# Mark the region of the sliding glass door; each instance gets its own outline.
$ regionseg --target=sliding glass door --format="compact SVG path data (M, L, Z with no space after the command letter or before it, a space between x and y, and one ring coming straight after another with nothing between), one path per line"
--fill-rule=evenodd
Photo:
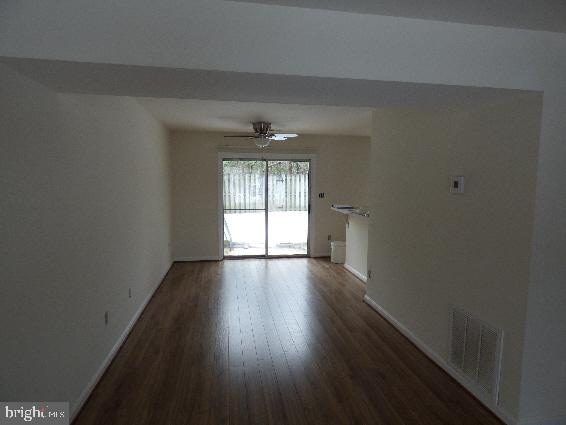
M268 172L268 206L267 210L268 218L268 255L277 256L300 255L307 255L308 249L309 180L310 163L306 161L269 161L267 166Z
M223 242L224 256L230 257L301 256L308 255L310 181L310 161L286 160L264 160L230 159L222 162L223 200Z
M267 163L262 160L223 160L224 232L224 256L263 256L266 252L266 177Z

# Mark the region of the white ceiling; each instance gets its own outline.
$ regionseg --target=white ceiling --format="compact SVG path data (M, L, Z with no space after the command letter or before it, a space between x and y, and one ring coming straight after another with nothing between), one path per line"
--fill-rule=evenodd
M252 102L260 112L265 104L318 105L375 108L432 108L465 106L519 93L521 91L480 87L414 83L340 78L333 78L200 70L178 69L138 66L14 58L0 58L0 62L29 77L59 92L127 96L142 98L185 99L198 99L216 101Z
M307 134L346 135L370 135L370 110L376 108L441 108L464 107L514 95L522 91L489 88L398 82L261 74L234 72L177 69L15 58L0 58L0 62L29 77L59 92L125 96L135 98L155 116L169 127L205 131L248 132L252 121L261 120L270 121L277 130Z
M216 131L241 133L252 131L251 121L267 121L272 123L273 129L283 132L295 132L301 134L346 135L359 136L369 136L371 124L371 108L340 107L332 106L314 106L268 103L222 101L178 99L138 98L138 102L154 116L169 128L176 129L187 129L197 131Z
M411 18L512 28L527 29L557 32L566 32L566 1L561 0L426 0L329 0L232 0L238 2L257 3L330 10Z

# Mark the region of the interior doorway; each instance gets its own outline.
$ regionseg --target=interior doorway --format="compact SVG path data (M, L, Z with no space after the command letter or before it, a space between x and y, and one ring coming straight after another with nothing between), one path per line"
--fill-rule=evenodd
M231 158L222 160L222 187L223 257L276 257L309 256L311 163L310 159L259 159Z

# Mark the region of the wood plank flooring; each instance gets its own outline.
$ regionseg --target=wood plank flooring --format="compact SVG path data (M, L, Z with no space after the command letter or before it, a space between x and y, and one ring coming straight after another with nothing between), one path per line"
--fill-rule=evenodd
M375 312L363 303L364 288L360 282L342 267L320 259L253 259L194 263L175 263L122 348L74 422L75 425L152 424L362 424L395 425L410 424L437 425L441 424L484 425L502 423Z

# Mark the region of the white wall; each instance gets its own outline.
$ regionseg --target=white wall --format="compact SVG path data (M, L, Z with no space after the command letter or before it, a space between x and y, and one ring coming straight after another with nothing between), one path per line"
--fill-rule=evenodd
M171 137L172 184L173 196L173 258L182 259L217 258L219 254L218 213L218 157L219 147L229 145L222 133L206 133L179 131L172 131ZM341 203L367 204L367 189L369 158L369 138L361 137L303 135L296 139L291 139L275 147L267 148L272 152L298 153L305 149L310 149L317 154L316 165L315 188L317 193L324 192L326 197L320 200L315 193L314 202L315 224L314 245L311 249L311 255L330 255L330 245L326 235L331 234L334 240L345 240L345 216L330 210L330 204ZM230 140L230 146L250 147L249 152L259 152L252 142L247 140L239 141Z
M168 156L166 134L162 126L132 100L107 97L57 94L0 66L0 266L1 364L0 399L70 401L73 411L91 380L141 305L157 286L170 265L169 233L170 229ZM104 311L109 311L109 325L104 324ZM132 288L132 299L128 298L128 288Z
M531 263L531 284L529 289L528 316L521 397L521 417L526 419L525 424L538 425L543 418L554 418L561 417L561 423L556 418L553 423L566 424L566 246L566 203L565 184L566 134L563 127L566 115L566 90L559 93L545 93L543 105L544 114L541 140L548 141L540 147L538 166L536 203L536 214Z
M509 101L489 104L463 111L379 111L374 114L374 135L372 139L372 167L370 181L371 216L370 221L368 266L373 272L367 286L368 295L441 358L448 361L449 314L452 304L505 331L500 400L501 409L517 419L519 415L519 397L527 300L529 288L529 272L535 199L538 142L540 127L541 99L536 95L525 95ZM465 175L467 192L458 195L449 193L449 175Z

